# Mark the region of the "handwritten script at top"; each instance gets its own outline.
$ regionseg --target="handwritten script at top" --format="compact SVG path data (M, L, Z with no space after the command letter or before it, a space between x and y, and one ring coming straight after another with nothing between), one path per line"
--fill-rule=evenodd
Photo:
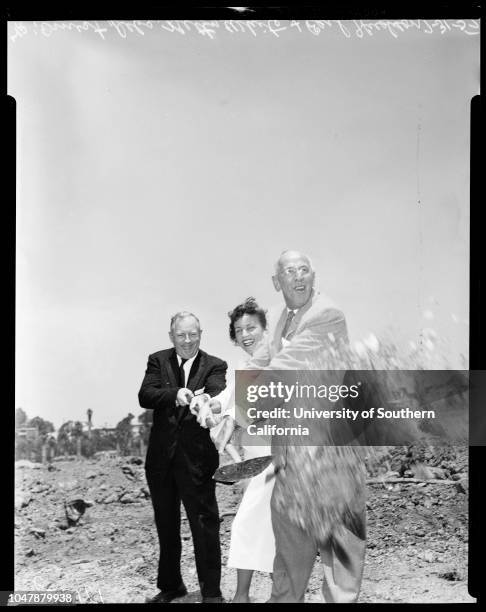
M49 37L61 31L88 32L96 34L103 40L113 32L124 38L133 34L144 36L147 32L157 30L184 35L193 32L213 40L219 31L234 34L243 34L248 33L254 36L261 34L270 34L278 38L283 33L292 30L317 36L327 30L335 30L346 38L356 37L361 39L382 32L387 32L394 38L409 30L417 30L427 34L437 33L444 34L455 31L460 31L467 35L478 35L480 31L479 20L440 19L432 20L417 19L419 20L385 20L371 21L355 20L351 21L333 20L292 20L288 21L268 20L203 20L199 21L179 20L166 21L162 20L88 21L64 22L60 21L38 22L9 22L9 39L13 42L31 32L35 35Z

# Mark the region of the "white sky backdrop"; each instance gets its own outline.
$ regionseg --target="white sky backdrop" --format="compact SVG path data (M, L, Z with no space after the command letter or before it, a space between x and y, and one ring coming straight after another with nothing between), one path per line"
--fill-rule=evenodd
M94 425L114 425L129 412L139 415L137 396L149 353L169 346L167 321L176 310L187 309L199 314L203 329L202 348L234 363L240 353L229 342L227 311L251 294L266 308L282 300L271 285L272 264L284 248L303 249L313 257L320 288L344 309L352 341L393 327L399 341L417 340L422 327L432 327L451 345L451 364L468 351L469 231L469 114L471 97L479 91L479 37L454 31L444 34L410 30L394 38L384 31L364 39L348 38L331 29L317 36L291 29L280 36L220 33L213 40L193 32L184 36L159 30L121 38L114 34L104 40L92 33L58 32L50 37L27 35L9 44L9 91L18 104L17 297L17 405L58 425L68 419L86 420L86 408L92 408ZM434 311L433 321L422 318L426 309Z

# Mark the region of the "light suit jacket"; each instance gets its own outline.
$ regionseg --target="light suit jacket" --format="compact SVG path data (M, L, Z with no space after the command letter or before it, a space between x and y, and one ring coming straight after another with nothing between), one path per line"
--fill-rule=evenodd
M267 371L263 376L267 384L271 377L267 370L318 370L333 369L326 361L326 352L330 349L334 349L337 356L339 347L348 343L347 327L344 315L329 298L314 292L306 305L296 312L284 341L281 336L287 317L287 308L281 306L270 311L268 315L268 342L257 350L247 365L247 369L263 370ZM285 464L287 453L285 440L274 437L272 444L272 452L279 461ZM258 409L269 410L284 403L282 399L268 397L258 401ZM319 441L320 432L314 428L313 433ZM282 379L282 375L276 374L276 382ZM332 375L332 382L337 383L336 375ZM251 381L258 384L258 377ZM341 369L340 365L335 365L334 369ZM290 418L285 423L291 425Z
M287 308L280 306L270 311L268 315L268 343L257 350L247 366L248 369L296 370L313 369L320 369L322 362L323 353L329 348L338 347L341 342L348 343L348 337L346 323L344 315L326 296L314 292L306 305L297 311L292 321L286 337L287 341L282 342L281 336L287 317Z
M335 457L332 447L327 451L325 446L297 446L275 435L272 439L272 452L274 463L280 470L275 484L272 502L280 512L284 511L291 520L302 526L319 540L324 541L332 529L341 522L361 539L365 538L364 482L359 459L352 459L355 469L349 470L345 463L339 462L339 472L335 474L335 467L330 470L326 468L328 455ZM348 344L348 335L344 314L325 296L314 293L308 303L295 314L285 340L282 342L281 334L287 318L287 307L279 307L269 313L269 343L254 355L248 367L266 370L310 370L343 369L344 365L339 365L339 347ZM277 399L263 399L257 403L260 409L270 409L282 402ZM338 364L333 366L326 363L326 351L334 349ZM310 460L313 478L305 477L305 471ZM267 372L263 374L266 383L269 377ZM333 383L337 378L333 373ZM303 504L306 510L302 515Z

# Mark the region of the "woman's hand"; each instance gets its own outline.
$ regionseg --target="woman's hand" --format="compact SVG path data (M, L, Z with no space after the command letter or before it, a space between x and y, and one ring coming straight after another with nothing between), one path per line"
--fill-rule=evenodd
M220 414L222 409L221 402L217 399L212 397L209 401L209 407L213 414Z
M231 444L227 443L224 449L224 450L233 460L236 463L242 462L242 460L238 452L235 447Z
M228 415L225 415L220 423L220 427L217 428L217 430L212 430L210 433L211 438L217 449L221 453L223 452L234 431L235 423L234 419Z

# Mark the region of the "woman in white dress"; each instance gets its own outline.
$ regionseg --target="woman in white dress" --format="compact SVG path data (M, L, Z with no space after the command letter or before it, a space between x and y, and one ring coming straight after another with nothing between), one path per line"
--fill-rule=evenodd
M228 565L237 569L237 588L231 603L250 602L249 593L252 577L255 570L269 573L273 572L273 562L275 554L275 543L271 520L270 501L275 480L274 475L273 462L262 472L249 481L232 525ZM253 298L248 298L244 303L239 305L229 314L230 320L229 331L231 340L251 357L264 340L267 323L265 311L261 309ZM219 424L211 429L211 436L220 453L224 452L224 448L234 429L234 423L240 421L239 415L235 415L234 384L212 400L219 400L222 406L221 419ZM271 454L271 439L262 437L257 440L252 435L252 445L243 445L244 460ZM245 369L247 359L237 369Z

